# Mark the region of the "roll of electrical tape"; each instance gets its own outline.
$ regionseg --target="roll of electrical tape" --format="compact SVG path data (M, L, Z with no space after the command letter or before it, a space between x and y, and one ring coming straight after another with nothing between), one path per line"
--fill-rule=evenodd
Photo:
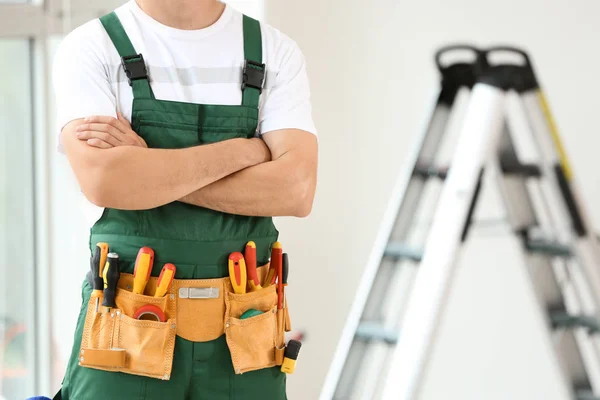
M166 322L166 317L163 311L155 305L147 304L137 309L133 316L134 319L143 320L148 320L162 322Z

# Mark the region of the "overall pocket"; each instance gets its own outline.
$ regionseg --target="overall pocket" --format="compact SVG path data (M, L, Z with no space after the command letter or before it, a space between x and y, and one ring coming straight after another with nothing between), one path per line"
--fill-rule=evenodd
M236 375L251 371L276 366L277 362L276 350L283 346L283 326L278 323L277 296L275 285L253 292L242 294L228 293L226 299L225 330L226 338L231 355L233 365ZM248 310L257 310L248 316L244 315Z
M176 332L176 322L174 318L172 300L170 294L159 298L131 293L119 287L115 299L117 307L106 312L103 306L96 312L96 298L101 303L102 297L92 293L86 316L80 352L80 366L107 371L114 371L166 380L170 379ZM148 304L156 305L165 315L167 320L163 322L133 319L133 315L138 308Z

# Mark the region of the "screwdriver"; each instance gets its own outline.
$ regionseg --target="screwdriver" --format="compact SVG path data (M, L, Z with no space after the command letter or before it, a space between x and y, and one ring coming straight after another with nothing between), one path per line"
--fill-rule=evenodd
M283 279L282 279L284 288L287 285L289 270L289 260L288 255L287 253L283 253L282 258L282 269Z
M280 242L275 242L272 247L271 260L271 266L275 269L278 280L277 284L278 302L278 309L283 309L283 270L282 266L283 262L282 257L282 247Z
M115 308L116 306L115 299L117 286L119 279L120 275L119 256L117 253L109 253L107 256L107 261L103 271L104 289L104 299L102 305L109 308Z
M154 257L154 251L149 247L142 247L139 251L135 261L134 272L133 293L139 294L143 294L147 283L150 277L153 265Z
M279 275L279 269L281 268L282 258L282 248L281 243L277 241L273 244L271 252L270 268L265 282L264 287L267 287L276 283L276 280Z
M175 265L171 263L168 263L164 265L158 278L156 291L154 297L162 297L165 295L174 279L175 273L176 273L176 269Z
M106 264L109 251L109 247L108 243L101 242L96 244L98 245L96 246L100 247L101 251L100 262L99 264L100 268L100 276L102 276L103 268Z
M106 260L108 252L108 243L97 243L96 248L91 260L91 266L90 264L93 280L93 287L94 291L102 292L103 286L103 277L102 273L103 267L106 263Z
M277 276L276 273L276 269L270 266L270 268L267 274L267 276L264 282L263 287L267 287L272 285L275 284Z
M248 286L250 287L250 291L260 290L262 287L259 280L257 272L256 251L256 245L253 241L249 241L246 246L244 257L246 265L247 270L248 282Z
M96 296L96 312L98 312L99 304L99 299L102 294L103 288L103 266L105 265L108 252L108 244L101 242L97 244L94 253L90 260L90 265L93 281L93 289Z
M233 287L234 293L239 294L246 293L247 279L247 274L246 267L243 255L239 252L235 252L230 254L228 263L229 267L229 273L231 282Z

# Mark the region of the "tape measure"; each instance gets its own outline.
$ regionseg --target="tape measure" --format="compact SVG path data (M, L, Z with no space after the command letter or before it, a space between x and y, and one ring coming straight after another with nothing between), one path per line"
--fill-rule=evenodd
M263 314L263 312L259 310L255 309L249 309L243 313L240 317L240 319L245 319L253 317L258 315Z

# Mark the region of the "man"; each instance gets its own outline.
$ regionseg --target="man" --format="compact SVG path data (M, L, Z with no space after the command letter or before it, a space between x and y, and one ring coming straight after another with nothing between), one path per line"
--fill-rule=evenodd
M267 263L278 234L271 216L309 216L316 187L317 137L311 114L310 94L303 56L296 43L272 27L248 18L218 0L131 0L110 14L77 28L65 38L56 55L53 73L61 149L66 155L92 213L90 250L103 241L119 256L121 271L116 309L125 313L128 286L121 286L124 274L132 274L138 249L146 245L156 252L151 276L157 277L166 262L175 264L178 289L187 285L216 285L229 275L228 260L230 253L243 251L247 242L254 241L258 266ZM273 339L243 331L246 355L228 330L230 322L223 322L222 308L242 326L263 323L277 310L277 329L282 332L279 306L270 302L280 291L259 290L263 303L252 304L255 293L233 296L223 292L232 288L225 283L212 303L205 298L190 299L171 291L163 311L177 318L175 349L169 353L167 342L153 346L141 339L155 331L148 329L127 339L126 325L111 326L115 313L94 312L90 306L93 281L83 281L83 304L75 335L75 342L61 391L62 399L99 399L285 399L285 375L273 359ZM245 320L233 312L236 299L262 315ZM164 344L166 356L151 360L154 350ZM163 328L163 322L140 322L137 326ZM158 377L149 372L163 365L168 374ZM119 342L129 347L133 340L137 347L120 350ZM244 355L249 363L240 368ZM130 321L133 315L120 315ZM101 335L108 335L105 346Z

